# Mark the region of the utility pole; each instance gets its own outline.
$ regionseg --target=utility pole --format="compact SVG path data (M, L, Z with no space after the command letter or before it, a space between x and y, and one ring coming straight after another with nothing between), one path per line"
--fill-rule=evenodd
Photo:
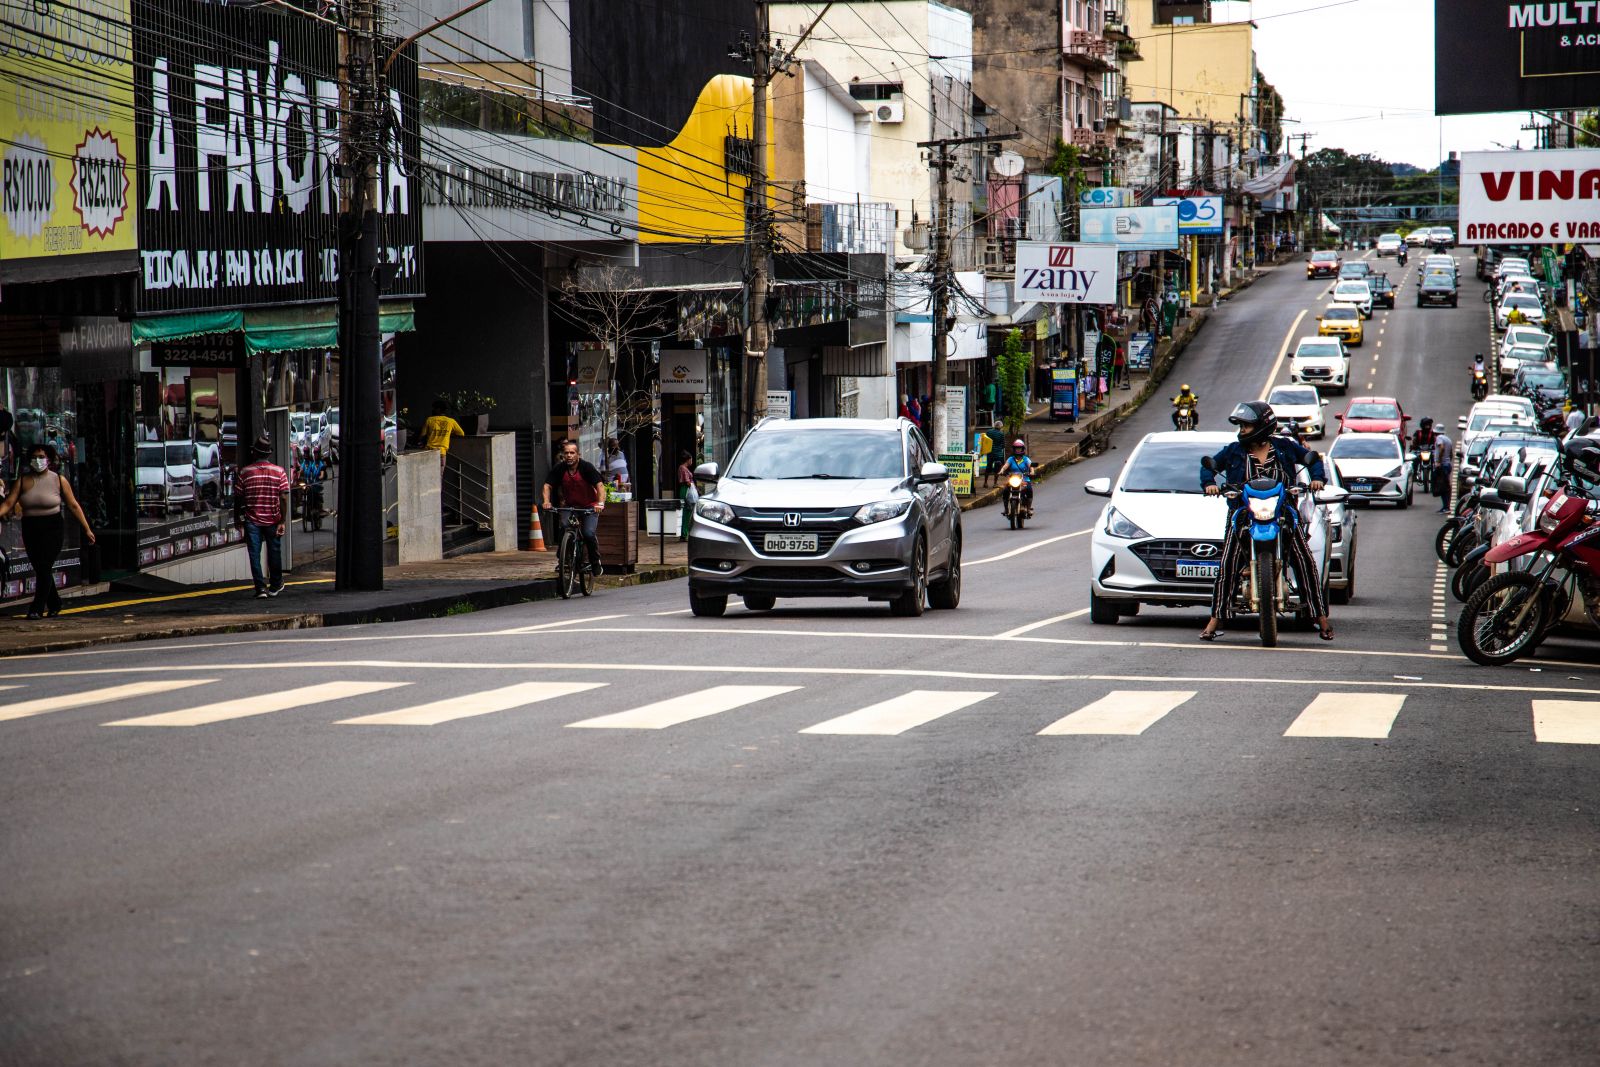
M1019 132L932 140L918 143L918 147L930 150L930 162L936 171L938 191L932 230L933 258L931 277L932 347L933 380L931 402L933 410L931 445L936 453L947 451L950 441L945 393L948 383L948 340L950 328L955 318L950 309L950 289L954 282L950 246L953 235L950 216L952 207L949 192L950 171L957 164L950 149L967 145L998 143L1018 138ZM962 426L962 440L964 444L966 428Z
M376 590L382 588L384 518L381 455L379 288L379 234L377 169L387 107L378 57L381 0L348 0L346 28L341 35L342 82L344 101L342 184L343 211L339 225L339 332L341 351L340 400L343 424L336 538L336 588L343 590Z
M751 395L752 425L766 415L766 358L770 340L768 313L774 239L774 221L767 201L768 93L772 79L780 73L793 77L794 55L834 4L831 0L787 50L771 40L768 4L763 0L756 0L757 38L753 43L747 35L729 48L729 57L751 64L753 89L751 141L753 148L745 202L745 241L751 259L747 302L746 369L746 389Z

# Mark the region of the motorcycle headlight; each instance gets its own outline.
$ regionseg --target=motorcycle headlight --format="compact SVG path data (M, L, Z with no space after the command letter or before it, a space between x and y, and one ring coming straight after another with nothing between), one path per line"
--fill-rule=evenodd
M1021 488L1024 483L1022 476L1017 474L1012 474L1008 479L1008 487L1014 489Z
M1105 531L1108 535L1121 539L1130 539L1147 538L1152 536L1113 507L1108 509Z
M1277 497L1264 498L1252 497L1249 500L1249 508L1253 518L1259 522L1270 522L1276 519L1279 504Z
M734 518L733 510L728 505L716 500L700 500L695 507L695 513L696 517L723 524L730 524Z
M864 505L858 509L854 516L857 521L866 524L881 522L902 516L910 508L911 502L909 498L902 498L881 501Z

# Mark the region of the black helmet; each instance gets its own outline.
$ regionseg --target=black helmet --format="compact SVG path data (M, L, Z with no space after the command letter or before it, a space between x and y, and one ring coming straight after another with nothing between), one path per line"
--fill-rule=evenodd
M1276 418L1270 405L1263 401L1248 401L1238 405L1229 416L1229 422L1241 428L1238 437L1240 443L1244 445L1252 445L1271 437L1276 427Z
M1427 430L1432 428L1434 424L1434 420L1430 417L1423 417L1420 422L1420 428L1423 430Z

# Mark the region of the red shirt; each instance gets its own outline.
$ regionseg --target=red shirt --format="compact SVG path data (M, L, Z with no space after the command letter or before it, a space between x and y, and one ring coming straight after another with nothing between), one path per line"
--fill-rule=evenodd
M597 501L597 494L595 489L576 467L562 472L559 489L560 503L562 507L582 508L594 506Z
M243 499L243 516L245 521L258 526L275 526L285 520L280 499L291 490L288 476L282 468L267 460L260 460L249 464L240 470L237 477L237 490Z

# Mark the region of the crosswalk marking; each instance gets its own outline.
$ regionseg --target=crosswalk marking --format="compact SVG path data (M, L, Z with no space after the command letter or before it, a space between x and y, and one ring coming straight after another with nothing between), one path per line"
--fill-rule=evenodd
M602 683L530 682L448 698L404 709L339 720L339 724L376 725L432 726L459 719L513 709L542 701L604 687Z
M0 708L0 721L9 721L62 710L66 710L168 692L189 687L214 683L214 679L182 679L131 683L69 695L28 700Z
M1535 739L1543 743L1600 745L1600 702L1592 701L1532 700Z
M996 693L971 691L930 691L916 690L803 729L800 733L815 734L865 735L896 735L992 697Z
M633 729L662 729L697 719L710 716L802 688L795 686L724 685L645 705L630 710L567 724L568 728Z
M1105 696L1060 719L1038 732L1042 736L1092 734L1118 735L1137 735L1143 732L1174 709L1195 696L1195 691L1114 691Z
M237 698L182 710L110 722L106 726L196 726L264 714L374 693L411 684L406 682L367 682L346 681L325 683L253 696Z
M1400 694L1346 693L1321 693L1305 708L1284 733L1284 737L1349 738L1387 738L1406 697Z

